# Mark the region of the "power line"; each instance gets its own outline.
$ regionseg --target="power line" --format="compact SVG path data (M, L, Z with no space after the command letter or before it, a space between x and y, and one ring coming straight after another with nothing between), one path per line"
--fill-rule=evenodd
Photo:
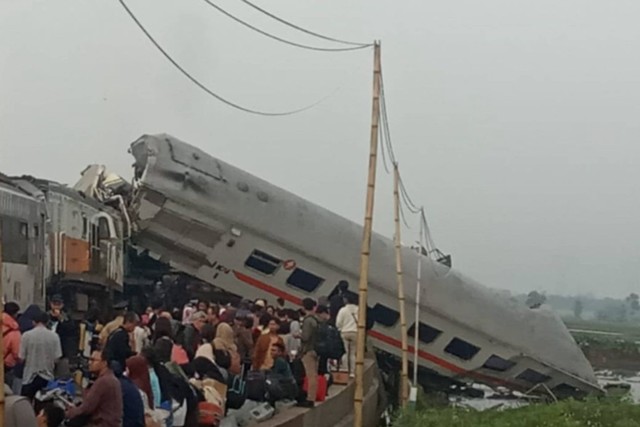
M428 223L424 207L414 203L404 183L400 174L398 178L399 184L399 192L403 203L400 204L400 213L405 224L409 229L404 213L403 204L411 213L419 215L421 233L426 249L427 256L431 257L440 253L436 247ZM382 73L380 77L381 93L381 114L380 137L384 140L381 142L383 158L385 164L385 169L388 172L386 165L386 157L389 157L393 165L397 164L392 142L391 137L388 115L386 105L386 99L383 80ZM433 271L438 275L437 271Z
M194 84L211 96L229 106L242 111L253 114L265 116L284 116L296 114L311 109L320 103L325 99L322 99L308 106L295 110L283 112L266 112L247 108L228 100L214 92L189 73L168 54L146 29L125 3L124 0L119 0L119 2L123 7L127 13L145 35L170 63Z
M244 26L253 30L265 36L283 43L300 48L317 51L332 52L350 51L363 49L372 46L371 44L365 45L360 45L352 47L338 48L324 48L307 45L298 43L281 38L258 28L248 23L233 15L211 1L209 0L203 0L209 5L228 17Z
M290 27L298 30L307 34L326 40L349 45L362 46L372 46L372 44L352 42L330 37L317 33L311 31L296 25L285 20L275 15L247 0L240 0L251 7L272 18Z

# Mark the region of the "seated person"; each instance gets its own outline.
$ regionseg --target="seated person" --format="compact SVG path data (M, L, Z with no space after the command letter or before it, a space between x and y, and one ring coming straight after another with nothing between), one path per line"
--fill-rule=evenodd
M41 410L37 417L38 427L57 427L61 426L65 418L65 411L60 407L53 403L48 403Z
M285 358L285 348L284 344L280 342L277 342L272 345L271 350L271 355L274 363L271 371L275 374L280 375L286 378L290 379L294 378L290 367L288 362Z
M9 387L5 385L5 408L4 419L2 425L6 427L34 427L39 426L32 406L28 398L21 396L14 395Z

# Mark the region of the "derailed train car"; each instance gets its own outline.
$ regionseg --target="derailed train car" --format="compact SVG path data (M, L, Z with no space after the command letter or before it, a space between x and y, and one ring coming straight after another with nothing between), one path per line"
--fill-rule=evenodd
M123 221L119 211L84 195L75 189L54 182L26 176L12 178L0 174L0 219L3 251L2 276L5 301L17 301L22 308L34 303L44 308L47 293L61 293L71 314L79 314L88 310L91 299L103 299L114 291L122 291L124 238Z
M131 151L135 159L134 187L130 209L134 230L133 243L161 261L229 292L249 297L282 298L290 304L299 305L303 298L328 295L339 281L346 280L354 288L358 280L359 252L362 233L361 226L211 156L196 148L168 135L145 135L132 144ZM425 375L464 381L469 380L526 391L537 386L563 396L602 392L590 365L558 316L544 309L534 310L508 299L443 265L424 256L421 274L424 287L420 301L416 301L415 290L410 287L406 290L409 334L418 334L420 371ZM372 239L369 301L370 315L376 323L369 334L376 349L392 357L399 357L401 344L395 285L394 248L391 239L375 234ZM406 283L414 283L418 253L404 247L403 261ZM420 322L413 318L413 304L420 304Z

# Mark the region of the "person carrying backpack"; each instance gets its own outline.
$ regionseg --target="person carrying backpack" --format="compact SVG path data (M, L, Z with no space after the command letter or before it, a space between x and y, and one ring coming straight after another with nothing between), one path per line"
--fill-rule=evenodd
M326 306L318 306L316 310L316 315L319 321L316 336L316 340L315 349L319 359L319 374L325 374L329 373L329 368L328 364L329 360L340 360L345 352L343 343L339 332L331 322L329 310Z

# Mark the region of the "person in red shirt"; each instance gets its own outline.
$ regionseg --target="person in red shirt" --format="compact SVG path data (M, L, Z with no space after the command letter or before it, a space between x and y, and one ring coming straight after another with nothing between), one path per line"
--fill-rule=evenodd
M21 336L19 325L16 319L16 317L19 311L19 306L14 302L9 302L4 305L3 320L3 325L2 329L3 335L4 357L5 383L10 386L12 386L13 378L13 370L16 366L19 360L19 352Z

